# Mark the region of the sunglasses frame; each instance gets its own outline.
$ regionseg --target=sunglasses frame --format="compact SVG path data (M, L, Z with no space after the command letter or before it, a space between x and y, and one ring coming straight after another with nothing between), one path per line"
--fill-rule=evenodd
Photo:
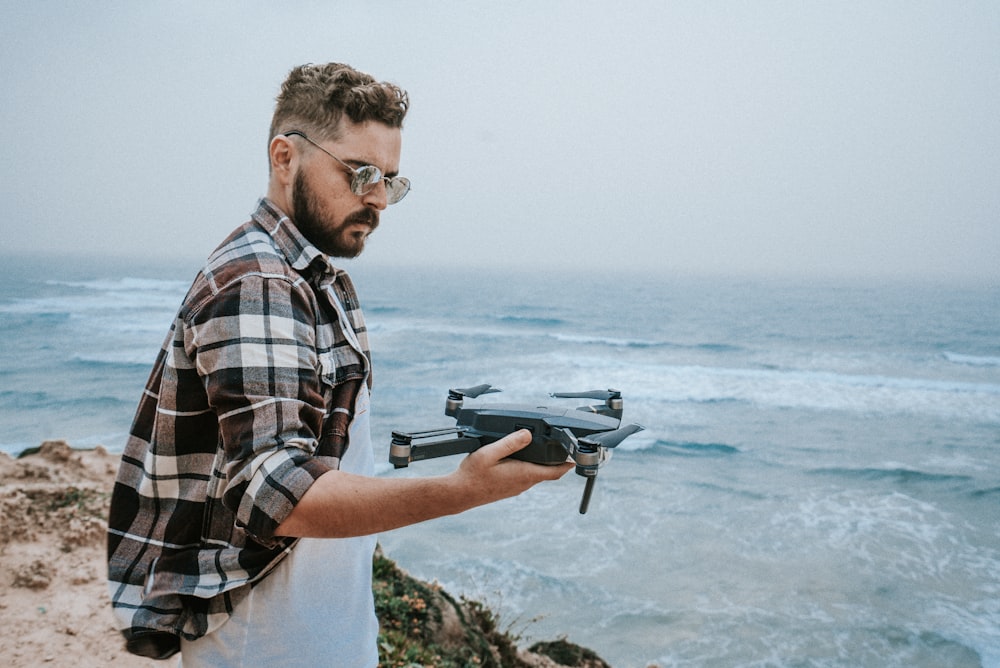
M399 176L391 177L385 177L379 167L372 165L364 165L354 168L308 137L304 132L297 130L288 130L281 135L287 137L295 135L300 137L338 162L352 174L350 188L355 195L362 196L368 193L381 181L385 182L386 188L387 204L392 205L402 200L410 190L410 182L408 178Z

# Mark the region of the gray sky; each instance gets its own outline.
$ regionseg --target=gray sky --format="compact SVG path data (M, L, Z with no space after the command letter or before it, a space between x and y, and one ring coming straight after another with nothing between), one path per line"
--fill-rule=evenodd
M8 2L0 12L2 119L8 133L0 183L8 212L2 224L5 249L204 256L247 215L266 188L266 137L274 96L288 69L302 62L342 61L407 88L413 104L403 135L402 171L414 184L405 202L388 210L362 261L379 263L545 265L692 273L795 274L1000 280L1000 2L922 2L458 2L127 2Z

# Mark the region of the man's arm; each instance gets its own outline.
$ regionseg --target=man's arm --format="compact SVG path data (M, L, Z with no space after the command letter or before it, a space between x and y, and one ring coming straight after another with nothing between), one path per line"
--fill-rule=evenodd
M481 448L464 458L456 470L444 476L419 478L380 478L363 476L332 470L318 477L275 533L280 536L338 538L373 534L414 524L438 517L460 513L471 508L518 495L540 482L559 478L574 467L572 463L548 466L506 458L511 454L527 446L532 440L529 432L521 430Z

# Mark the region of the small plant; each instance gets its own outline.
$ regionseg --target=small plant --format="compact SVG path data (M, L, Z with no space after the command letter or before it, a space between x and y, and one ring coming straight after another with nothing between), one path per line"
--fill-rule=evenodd
M457 601L439 587L424 583L409 576L377 549L373 562L373 588L376 612L380 622L379 644L380 654L380 668L421 668L425 666L437 668L527 668L532 665L519 658L517 643L521 637L511 632L510 625L502 625L498 614L488 605L463 597ZM559 663L570 666L586 666L590 668L608 668L597 655L564 640L553 643L538 643L536 653L573 660Z
M70 486L49 497L47 507L47 511L54 511L64 508L74 508L78 511L97 516L103 516L103 511L109 494L92 489L80 488Z

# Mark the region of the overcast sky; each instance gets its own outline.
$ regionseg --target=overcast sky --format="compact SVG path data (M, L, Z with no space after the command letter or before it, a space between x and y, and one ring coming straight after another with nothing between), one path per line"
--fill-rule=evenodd
M305 62L343 61L407 88L413 103L404 130L401 170L414 184L408 199L388 210L362 261L373 263L563 265L694 273L843 275L855 277L920 276L1000 281L1000 2L987 1L899 2L544 2L128 2L6 2L0 13L2 120L7 133L0 185L7 211L2 223L6 250L205 256L234 227L244 221L267 186L266 138L275 93L291 66Z

